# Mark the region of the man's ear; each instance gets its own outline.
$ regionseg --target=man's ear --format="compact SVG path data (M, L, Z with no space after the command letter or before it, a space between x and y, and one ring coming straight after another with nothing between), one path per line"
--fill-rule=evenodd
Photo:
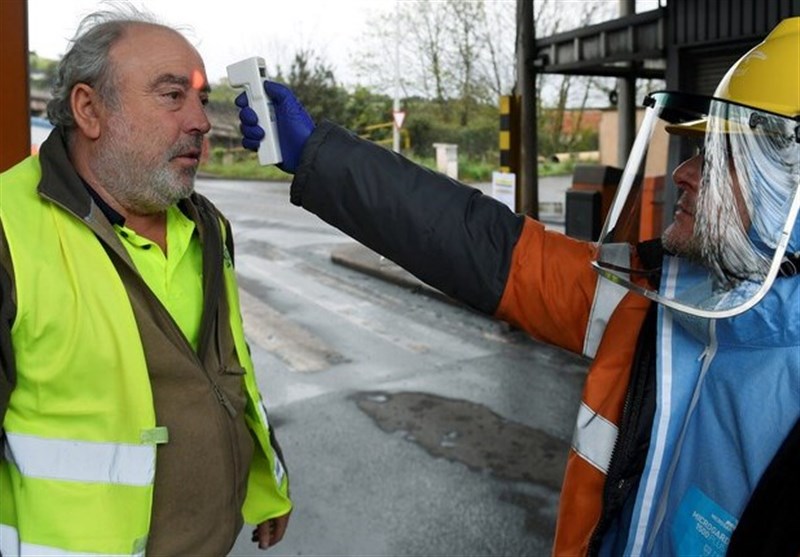
M70 95L70 101L73 114L78 129L87 137L93 140L98 138L100 134L100 116L102 109L98 96L93 88L87 84L83 83L78 83L73 88Z

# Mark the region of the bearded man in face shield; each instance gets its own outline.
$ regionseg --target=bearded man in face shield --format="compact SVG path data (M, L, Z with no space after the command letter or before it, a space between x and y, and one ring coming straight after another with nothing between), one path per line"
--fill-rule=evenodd
M565 472L554 547L555 555L797 555L800 545L798 529L800 433L800 228L797 221L800 173L800 17L783 21L765 40L733 65L711 98L665 92L647 95L648 110L598 243L582 242L545 229L541 223L513 213L491 198L359 138L328 121L315 125L293 94L282 85L266 82L265 89L274 102L285 171L295 174L290 199L447 294L530 333L534 337L592 358ZM658 129L677 137L698 137L701 150L674 171L673 179L680 192L673 220L660 239L629 235L649 142ZM256 150L263 133L244 96L238 98L245 147Z

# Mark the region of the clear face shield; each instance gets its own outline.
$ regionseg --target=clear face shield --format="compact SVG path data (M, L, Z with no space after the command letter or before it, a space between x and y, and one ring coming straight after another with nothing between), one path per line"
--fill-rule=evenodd
M601 275L662 304L686 313L711 318L729 317L747 310L761 299L777 275L800 208L800 121L710 97L663 92L650 94L645 101L647 110L604 225L594 266ZM658 289L662 260L649 261L633 248L640 242L660 237L667 252L689 262L697 270L670 292ZM673 210L664 211L659 202L669 181L666 174L667 146L686 155L671 175L679 196Z

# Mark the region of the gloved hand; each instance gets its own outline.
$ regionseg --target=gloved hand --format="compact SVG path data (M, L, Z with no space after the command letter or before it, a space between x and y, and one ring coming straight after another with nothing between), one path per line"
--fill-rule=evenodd
M300 102L288 87L275 82L265 81L264 85L265 91L272 101L274 107L281 151L283 160L278 166L281 170L293 174L297 169L305 144L316 126ZM245 93L241 93L235 100L235 104L240 108L239 116L241 124L240 129L243 135L242 145L246 149L256 152L265 134L263 129L258 124L258 118L254 110L249 107Z

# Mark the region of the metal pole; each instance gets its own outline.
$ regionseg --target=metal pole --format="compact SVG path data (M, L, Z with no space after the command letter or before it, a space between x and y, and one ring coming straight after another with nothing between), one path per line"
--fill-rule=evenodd
M518 181L516 212L529 215L533 218L538 218L538 153L535 79L536 75L533 61L535 38L533 0L517 0L517 93L520 97L520 174Z
M633 75L631 67L631 74L617 79L617 86L618 96L617 100L618 118L618 149L617 158L619 167L624 167L635 139L636 129L636 79ZM619 17L635 14L635 0L619 0ZM637 45L630 45L632 50ZM634 40L631 35L630 40Z
M393 111L393 151L399 153L400 151L400 131L397 124L397 121L394 115L400 110L400 59L399 55L400 31L400 5L398 0L395 5L395 34L394 39L395 53L395 65Z

